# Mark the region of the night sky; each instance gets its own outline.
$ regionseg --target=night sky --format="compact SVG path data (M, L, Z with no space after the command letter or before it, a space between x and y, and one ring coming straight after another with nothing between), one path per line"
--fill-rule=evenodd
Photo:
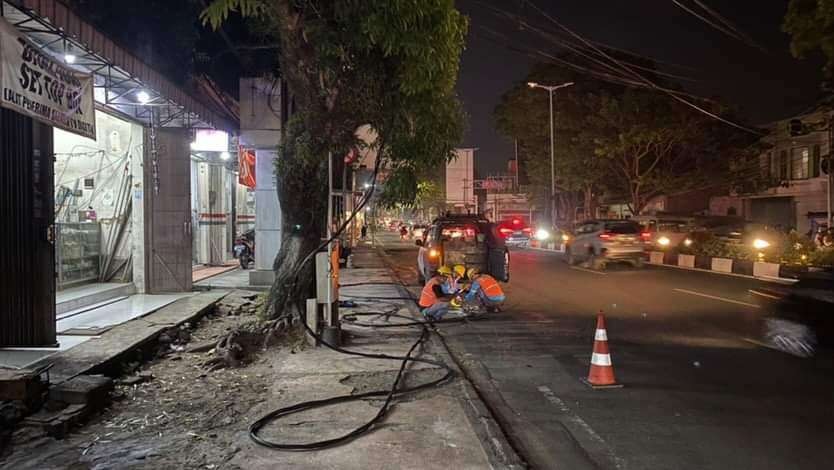
M759 50L727 36L680 9L670 0L535 0L536 4L567 26L589 39L646 56L658 61L681 65L671 70L697 80L681 83L688 91L701 96L712 97L739 108L742 115L753 124L761 124L807 110L819 95L821 60L817 56L799 62L789 54L789 37L779 29L787 6L787 0L701 0L721 14L766 50ZM495 131L493 111L502 94L525 77L534 60L521 53L509 50L506 45L483 30L484 26L505 34L512 39L514 45L540 49L557 56L560 51L556 46L537 40L534 35L521 31L511 21L497 18L472 0L457 0L458 7L470 18L470 32L463 56L458 90L470 119L464 146L478 147L476 168L482 176L503 171L513 154L513 144ZM493 4L540 25L553 25L521 0L488 0Z

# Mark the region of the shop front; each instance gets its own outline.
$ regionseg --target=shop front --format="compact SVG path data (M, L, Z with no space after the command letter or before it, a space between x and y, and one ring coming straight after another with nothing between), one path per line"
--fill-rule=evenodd
M0 347L55 347L58 343L56 294L90 289L92 283L113 283L140 294L191 292L194 224L192 219L190 147L196 129L235 129L234 120L197 100L85 22L58 0L0 0L0 199L5 227L0 233L4 243L0 255ZM218 200L233 189L222 184L217 189Z
M142 170L144 130L143 125L100 111L95 115L96 139L91 139L58 129L53 130L54 164L55 234L57 286L59 290L85 283L98 282L132 283L134 279L134 260L142 256L141 249L144 244L142 228L143 211L134 210L133 189L142 183Z

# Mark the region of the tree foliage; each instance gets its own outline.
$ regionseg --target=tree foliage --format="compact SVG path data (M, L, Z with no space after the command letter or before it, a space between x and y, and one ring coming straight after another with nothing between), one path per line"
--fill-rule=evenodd
M274 315L280 314L289 301L298 299L312 288L312 275L308 268L301 281L291 278L303 256L317 244L323 230L327 161L328 152L341 157L353 146L363 146L354 134L361 125L370 124L378 137L374 145L389 178L385 186L390 198L404 202L414 200L418 191L416 175L449 161L463 133L463 114L454 90L468 22L455 8L452 0L214 0L202 14L203 22L217 26L233 12L256 17L266 24L280 45L279 59L281 76L288 84L297 112L283 140L276 168L285 239L275 263L276 281L272 291ZM287 237L313 241L302 242Z
M526 81L553 84L575 80L575 86L558 90L555 95L556 149L555 165L558 189L569 202L571 194L584 201L586 214L590 213L598 195L604 195L608 201L626 201L634 214L638 213L653 196L722 185L729 190L741 181L749 181L758 176L758 150L754 145L756 136L739 131L681 104L664 94L641 88L629 88L579 76L555 66L542 65L535 68ZM549 117L547 92L520 84L505 94L496 110L497 124L501 133L521 141L533 195L545 201L550 188ZM713 113L729 115L729 110L708 102Z
M834 0L791 0L783 24L783 30L791 35L791 50L795 57L802 58L813 51L821 51L827 60L824 70L827 77L831 78L834 73Z

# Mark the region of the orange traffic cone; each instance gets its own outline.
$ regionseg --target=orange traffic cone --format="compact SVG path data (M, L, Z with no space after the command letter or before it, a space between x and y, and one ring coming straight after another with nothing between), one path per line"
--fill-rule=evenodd
M607 333L604 316L601 310L598 315L593 349L589 373L587 379L583 378L583 382L595 389L606 388L618 388L624 386L621 384L617 384L614 374L610 353L609 353Z

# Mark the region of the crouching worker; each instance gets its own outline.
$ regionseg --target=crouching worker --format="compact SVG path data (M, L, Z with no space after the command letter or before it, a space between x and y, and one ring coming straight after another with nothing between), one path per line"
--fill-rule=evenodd
M439 320L451 308L450 301L456 293L450 283L451 279L452 271L448 266L441 266L437 271L436 275L427 281L422 290L420 298L418 303L426 317L433 321Z
M467 275L471 283L468 291L464 299L465 302L471 302L477 300L490 312L495 312L499 311L505 300L505 295L498 282L491 276L487 274L482 274L475 268L469 268Z

